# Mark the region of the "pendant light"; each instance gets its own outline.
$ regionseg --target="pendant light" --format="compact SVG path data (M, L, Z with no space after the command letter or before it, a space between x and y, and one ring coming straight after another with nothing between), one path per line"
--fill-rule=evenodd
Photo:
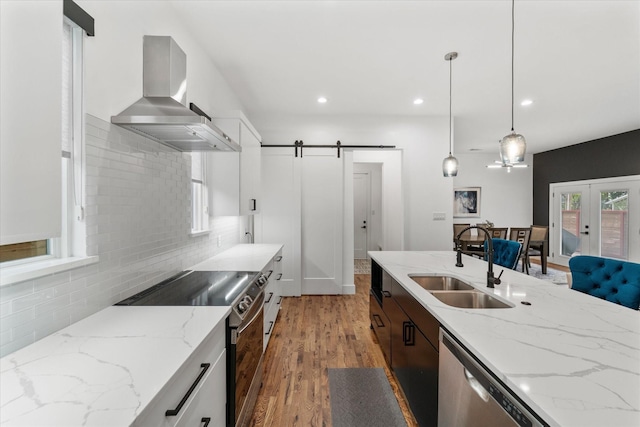
M515 21L514 6L515 0L512 0L512 17L511 48L511 126L511 133L503 138L500 142L500 154L503 164L516 164L524 161L526 146L526 141L523 135L515 133L514 128L514 45Z
M445 60L449 62L450 73L449 74L449 96L450 100L449 111L449 156L443 160L443 173L444 177L455 177L458 172L458 160L452 155L453 147L453 140L452 129L453 125L452 118L452 66L451 62L458 57L458 52L450 52L445 55Z

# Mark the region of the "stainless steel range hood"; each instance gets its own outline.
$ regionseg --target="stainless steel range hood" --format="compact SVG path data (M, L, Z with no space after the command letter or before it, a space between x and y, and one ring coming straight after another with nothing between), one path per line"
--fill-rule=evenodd
M180 151L241 151L241 147L212 123L209 117L198 114L186 107L186 55L170 36L144 36L143 47L143 97L116 116L111 116L111 122Z

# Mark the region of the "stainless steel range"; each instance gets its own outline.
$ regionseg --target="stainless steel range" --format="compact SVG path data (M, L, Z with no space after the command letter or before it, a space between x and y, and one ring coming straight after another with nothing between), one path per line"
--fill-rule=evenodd
M185 271L115 305L195 306L232 306L232 311L227 320L227 427L244 426L249 422L261 383L262 376L264 287L268 280L261 272L210 271Z

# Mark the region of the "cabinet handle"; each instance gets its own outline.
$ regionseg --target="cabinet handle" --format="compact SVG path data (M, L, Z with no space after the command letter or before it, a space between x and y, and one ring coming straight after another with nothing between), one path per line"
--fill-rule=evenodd
M263 302L266 304L270 302L274 293L272 292L270 292L269 295L268 299L267 299Z
M403 321L403 337L404 345L407 346L414 346L415 344L415 326L410 322L405 321L404 323Z
M376 324L376 326L380 328L385 327L384 323L381 318L378 314L373 314L373 318Z
M275 259L276 262L280 262L281 261L283 257L281 256L277 256Z
M211 363L202 363L200 366L202 370L187 392L183 397L176 408L165 411L165 416L176 416L180 411L201 380L209 368Z
M391 297L391 293L389 291L383 290L382 292L383 296L387 297Z
M269 335L271 333L274 323L274 321L270 321L270 325L268 330L265 334L265 335Z
M201 423L205 423L203 425L203 427L208 427L211 420L211 418L209 417L204 417L201 419Z
M278 277L275 279L278 281L280 281L283 275L283 273L279 273Z
M250 210L252 211L256 211L257 207L257 199L250 199Z
M278 306L281 302L283 297L281 296L280 296L278 301L277 304Z
M267 279L269 279L273 273L273 270L269 270L267 275Z

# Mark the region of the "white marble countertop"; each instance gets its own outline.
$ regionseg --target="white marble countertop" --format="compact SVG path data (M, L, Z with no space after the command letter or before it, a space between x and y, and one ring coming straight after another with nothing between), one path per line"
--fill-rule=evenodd
M128 426L143 411L202 342L228 316L231 307L161 307L157 306L135 307L112 306L22 349L0 359L0 425L5 426L93 426L97 425Z
M569 289L566 285L558 285L505 269L501 284L492 289L486 287L486 262L468 256L463 257L464 267L455 268L455 252L369 252L370 256L419 301L486 366L551 426L640 427L640 312ZM463 309L445 305L407 276L418 273L453 276L470 283L480 290L512 303L513 308L497 309ZM531 306L522 305L520 301L529 301ZM503 268L496 266L496 277Z
M0 359L0 425L5 426L40 426L44 425L69 426L92 426L96 425L127 426L146 408L193 352L217 326L224 327L224 321L230 312L231 307L112 306ZM240 244L189 269L194 270L261 271L283 246L275 244Z
M209 259L187 269L189 270L206 271L261 271L283 246L280 244L239 244Z

